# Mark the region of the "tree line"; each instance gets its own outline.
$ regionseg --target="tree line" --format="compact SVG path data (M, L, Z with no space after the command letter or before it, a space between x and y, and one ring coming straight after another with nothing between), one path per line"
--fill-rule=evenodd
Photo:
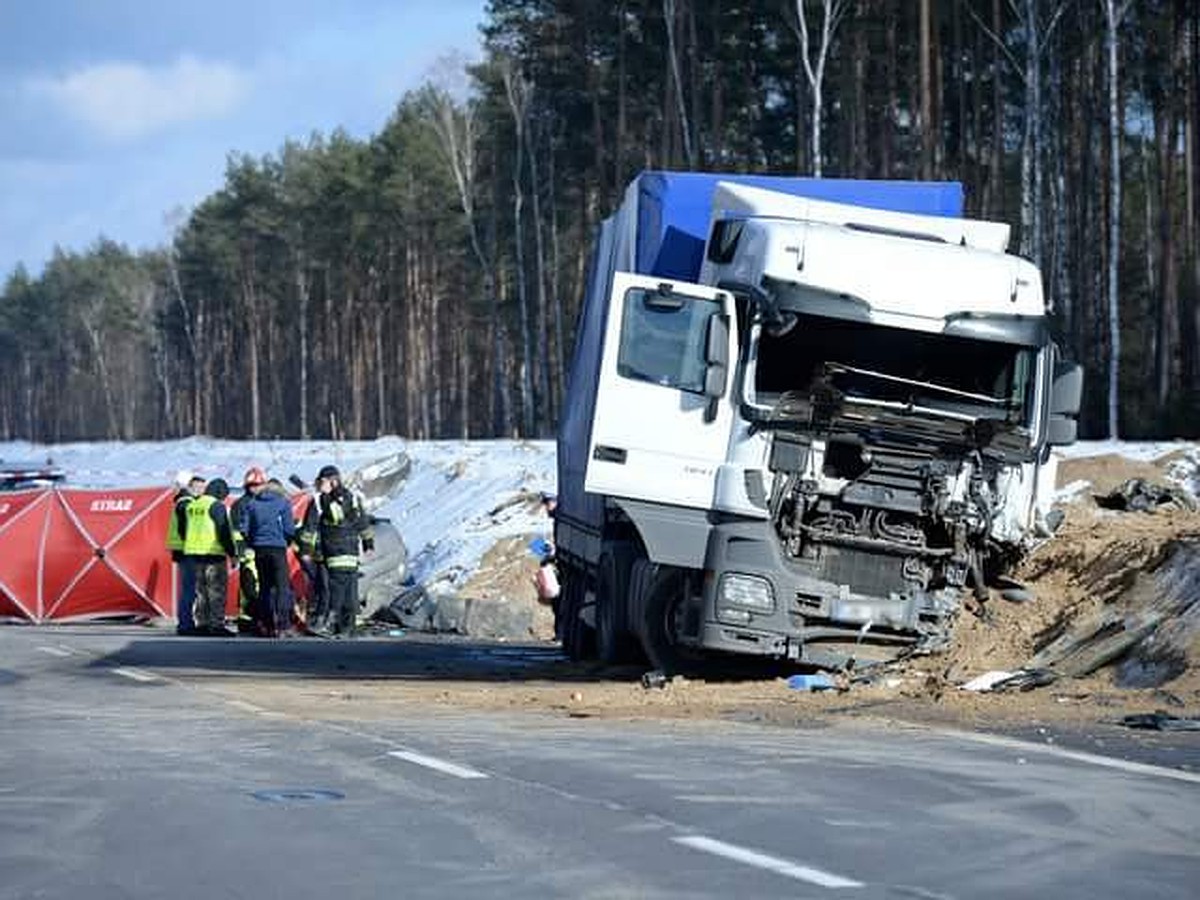
M469 64L449 60L399 103L377 133L362 140L340 131L289 142L262 158L231 152L222 186L185 215L167 245L138 253L102 237L84 251L57 250L39 274L12 271L0 297L0 436L42 440L159 438L197 433L236 437L367 437L384 433L430 438L552 435L560 412L592 234L640 169L670 169L962 181L971 215L1012 223L1016 250L1041 266L1060 342L1088 373L1082 431L1089 436L1194 436L1200 432L1200 5L1189 0L785 0L491 0L484 15L482 58Z

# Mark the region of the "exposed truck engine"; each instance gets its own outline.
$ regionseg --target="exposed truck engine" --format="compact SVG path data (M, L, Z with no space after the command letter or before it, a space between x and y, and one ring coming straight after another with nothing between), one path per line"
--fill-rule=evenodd
M966 588L986 599L989 585L1053 526L1048 504L1055 480L1051 446L1073 441L1080 388L1079 370L1061 363L1048 332L1040 277L1034 265L1005 253L1008 226L922 213L937 185L900 185L898 194L883 188L872 198L889 209L806 199L799 179L786 179L790 192L725 181L713 185L702 260L688 281L625 271L618 259L606 277L608 307L591 336L601 340L584 471L579 474L570 421L560 437L560 510L556 528L565 589L558 613L563 642L572 655L616 660L640 648L655 665L670 669L701 652L753 654L839 667L943 646ZM588 385L585 321L571 391Z

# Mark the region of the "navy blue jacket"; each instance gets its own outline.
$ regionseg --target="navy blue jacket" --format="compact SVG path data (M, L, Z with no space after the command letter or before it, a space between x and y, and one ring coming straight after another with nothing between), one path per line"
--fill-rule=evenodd
M285 497L270 491L263 491L242 505L238 527L246 545L253 548L285 548L297 538L291 505Z

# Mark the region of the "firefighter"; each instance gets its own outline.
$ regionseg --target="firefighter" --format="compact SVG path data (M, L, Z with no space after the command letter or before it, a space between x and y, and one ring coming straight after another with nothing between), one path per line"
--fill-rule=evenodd
M241 510L237 527L245 543L253 552L258 577L259 603L265 636L276 636L291 625L291 596L288 581L287 548L297 537L290 504L285 496L268 489L265 473L256 468L247 473L246 483L251 496Z
M225 626L225 613L228 579L227 559L236 556L232 530L224 501L230 491L224 479L217 478L209 482L201 496L193 498L178 514L180 533L183 539L185 557L190 559L195 569L196 587L195 614L197 633L207 636L234 636Z
M299 543L299 561L310 587L305 623L310 632L323 635L329 631L329 604L327 575L320 552L316 520L316 511L319 494L314 485L308 492L300 512L298 539Z
M180 531L180 509L186 510L187 505L204 491L205 483L203 479L184 469L175 476L176 493L174 497L172 514L169 518L166 545L176 565L179 576L176 603L177 635L193 635L197 633L193 609L196 592L196 578L194 565L184 552L184 541Z
M359 552L370 554L374 549L374 535L371 519L364 510L361 496L347 488L342 482L340 472L335 466L327 465L319 471L316 482L317 494L306 515L304 529L307 542L320 556L328 590L331 630L334 636L353 637L359 607L358 592Z
M263 634L268 630L265 625L266 619L260 607L259 579L253 549L247 545L239 526L247 504L252 496L250 484L260 482L265 476L261 469L254 467L246 472L243 481L243 493L233 505L230 511L230 517L237 557L239 573L239 609L237 627L239 634Z

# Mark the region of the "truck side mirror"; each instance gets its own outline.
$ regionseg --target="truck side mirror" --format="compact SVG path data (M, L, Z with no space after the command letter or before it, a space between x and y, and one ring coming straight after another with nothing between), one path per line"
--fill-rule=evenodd
M1077 440L1078 424L1076 420L1081 406L1083 379L1083 371L1080 365L1063 361L1055 358L1053 379L1049 401L1049 417L1047 425L1046 442L1049 446L1068 446ZM1056 358L1059 351L1055 348Z
M716 399L724 395L728 371L729 347L729 321L724 315L714 315L709 318L706 336L705 359L706 366L704 392L705 396Z
M1050 399L1050 415L1077 416L1081 406L1083 379L1083 368L1077 364L1055 360L1054 373Z
M1048 421L1046 442L1050 446L1066 446L1075 443L1077 436L1077 423L1075 419L1060 415L1052 415Z

